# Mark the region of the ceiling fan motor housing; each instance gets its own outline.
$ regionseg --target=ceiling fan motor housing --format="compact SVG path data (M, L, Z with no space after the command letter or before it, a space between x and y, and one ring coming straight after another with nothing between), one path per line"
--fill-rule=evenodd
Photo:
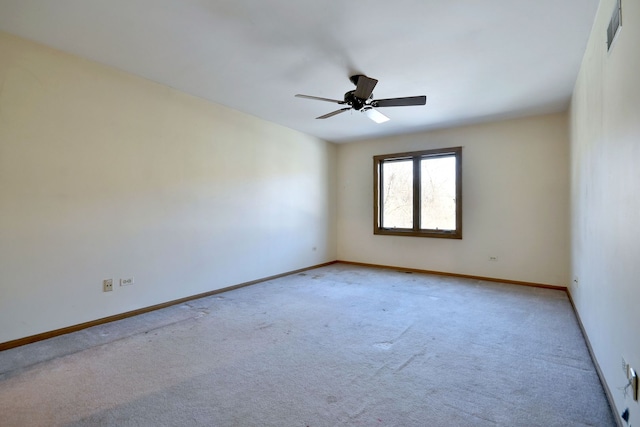
M354 109L356 110L360 110L366 104L366 100L362 99L359 98L355 96L355 91L350 91L345 93L344 97L344 101Z

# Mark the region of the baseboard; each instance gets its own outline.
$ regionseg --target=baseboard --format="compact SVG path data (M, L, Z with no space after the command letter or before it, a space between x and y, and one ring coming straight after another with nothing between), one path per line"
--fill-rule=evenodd
M336 260L259 279L243 283L162 303L91 321L30 336L6 342L0 344L0 351L6 350L85 329L95 326L135 316L197 299L214 295L290 275L338 263L352 265L396 270L463 278L527 286L565 291L567 294L596 371L604 390L615 420L619 427L624 427L618 415L613 397L596 358L588 337L569 290L567 287L536 283L453 273L393 266Z
M193 300L214 295L286 276L334 264L338 261L328 262L304 268L243 283L174 300L130 311L123 313L102 318L34 335L5 342L0 344L0 351L6 350L17 347L63 335L89 328L95 326L135 316Z
M611 410L618 427L624 427L621 418L618 414L613 396L597 360L585 329L571 295L569 288L562 286L535 283L494 278L445 272L408 268L393 266L363 263L339 260L338 263L369 267L389 269L400 271L407 271L445 276L465 278L519 285L549 289L565 291L567 295L578 322L579 327L586 343L590 357L593 363L609 404Z
M580 329L588 349L589 353L606 396L614 418L616 421L618 427L624 427L620 416L618 413L613 396L597 360L588 336L574 302L570 291L567 288L567 294L578 323Z
M78 331L84 329L157 310L196 299L213 295L274 279L337 263L369 267L391 269L396 270L463 278L519 285L558 290L567 291L567 287L495 278L420 269L348 261L336 260L288 272L234 285L228 287L154 305L99 319L22 338L6 342L0 344L0 351L9 349Z
M471 275L437 271L410 268L394 266L383 265L346 261L339 260L336 262L341 263L359 266L379 268L396 270L438 275L443 276L463 278L510 284L532 287L550 289L563 291L567 291L567 287L563 286L544 284L530 282L509 280L510 279L495 278Z

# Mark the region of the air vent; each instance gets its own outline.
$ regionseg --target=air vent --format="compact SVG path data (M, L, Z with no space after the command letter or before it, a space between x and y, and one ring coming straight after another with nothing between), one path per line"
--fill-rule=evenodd
M621 0L617 0L616 5L609 24L607 31L607 44L608 50L610 50L614 40L619 31L622 22L621 17Z

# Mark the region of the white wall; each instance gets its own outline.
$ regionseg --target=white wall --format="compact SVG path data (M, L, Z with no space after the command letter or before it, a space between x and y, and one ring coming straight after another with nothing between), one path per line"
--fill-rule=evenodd
M640 308L640 168L640 0L623 0L623 27L609 54L606 45L606 29L615 4L615 0L602 0L575 89L571 110L572 233L572 274L579 280L570 290L600 366L615 400L619 415L627 407L631 410L630 425L640 424L640 405L624 395L621 389L627 381L621 367L622 356L640 371Z
M493 123L342 145L338 146L338 260L387 265L563 286L569 286L569 222L568 126L566 113ZM377 155L463 145L463 240L378 235L373 235L373 156ZM498 262L489 261L489 256L498 256Z
M334 145L187 95L140 78L0 33L0 252L0 343L167 301L335 260L335 149ZM135 276L136 285L102 293L102 279Z

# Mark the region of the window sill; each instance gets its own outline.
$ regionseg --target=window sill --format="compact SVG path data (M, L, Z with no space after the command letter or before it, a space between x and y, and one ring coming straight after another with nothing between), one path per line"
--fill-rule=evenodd
M417 231L413 230L393 229L375 229L374 232L375 235L391 235L400 236L423 237L437 238L456 239L462 239L462 233L459 231Z

